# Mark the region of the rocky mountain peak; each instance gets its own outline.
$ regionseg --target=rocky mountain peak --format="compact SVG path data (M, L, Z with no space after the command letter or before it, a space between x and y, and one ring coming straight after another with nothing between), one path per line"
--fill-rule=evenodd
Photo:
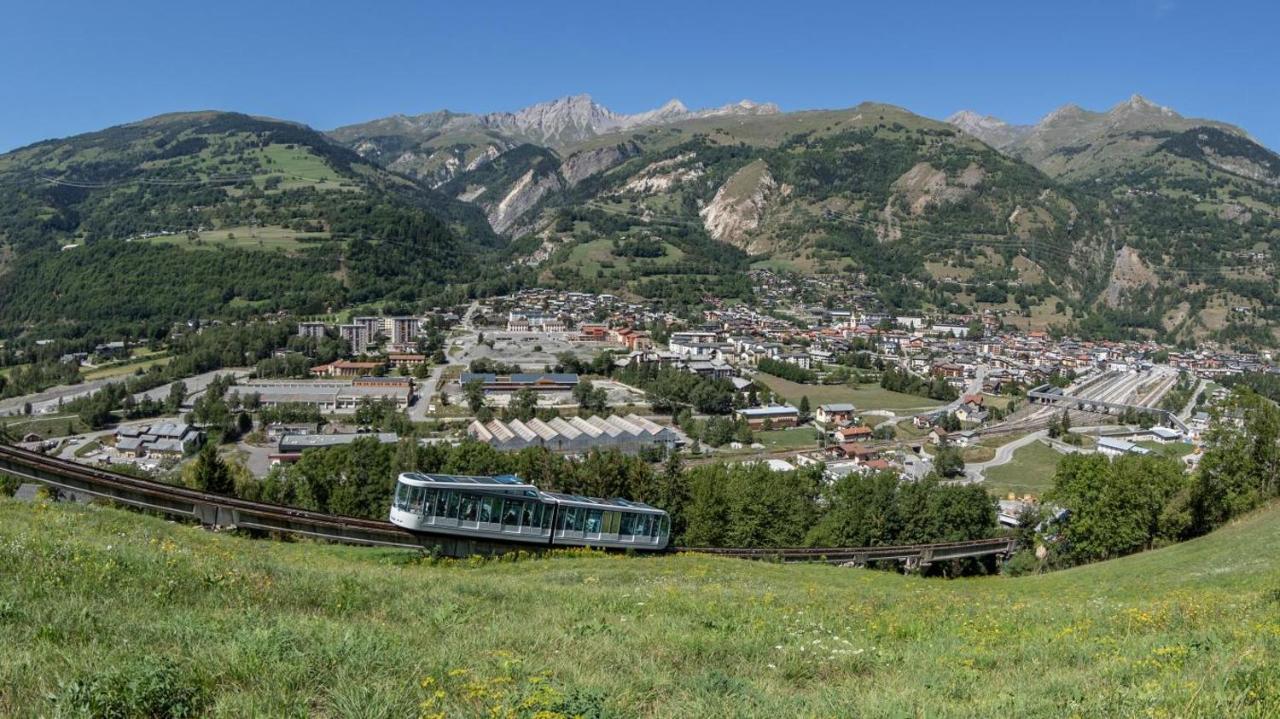
M1025 126L1013 125L993 116L980 114L970 110L961 110L948 117L945 121L965 133L975 137L998 149L1007 146L1022 137L1030 129Z
M1054 110L1048 114L1037 124L1041 126L1063 121L1067 121L1080 118L1085 116L1089 113L1078 105L1073 103L1068 103Z
M1118 104L1109 110L1110 115L1156 115L1166 117L1181 117L1170 108L1154 103L1139 94L1135 93L1127 100Z
M966 131L999 129L1009 127L1008 123L998 118L988 115L983 115L971 110L961 110L946 118L947 123Z

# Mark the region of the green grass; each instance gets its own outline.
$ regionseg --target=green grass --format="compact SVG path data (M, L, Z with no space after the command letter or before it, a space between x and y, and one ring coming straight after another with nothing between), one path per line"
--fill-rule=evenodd
M1172 458L1178 459L1190 454L1194 449L1194 444L1183 442L1166 443L1164 444L1153 441L1143 441L1135 443L1140 446L1148 449L1155 453Z
M222 247L256 250L292 252L330 238L328 233L305 233L282 227L259 227L237 226L204 231L197 234L196 240L191 240L186 233L153 237L141 241L159 244L169 244L192 250L211 250Z
M1052 487L1052 476L1062 455L1044 443L1036 441L1015 451L1009 463L991 468L985 471L985 485L991 493L1002 497L1011 492L1021 495L1028 494L1039 496Z
M936 400L885 390L877 384L862 384L854 388L847 385L811 385L792 382L760 371L755 377L793 405L798 404L802 396L807 396L815 409L820 404L852 402L858 410L923 411L927 408L940 405Z
M612 240L600 239L579 244L571 249L562 265L572 268L585 277L593 279L600 270L607 275L613 276L627 271L631 263L635 262L635 258L615 256L612 252ZM670 265L681 261L685 254L679 247L667 242L662 242L665 252L664 256L653 258L644 258L645 262L660 266Z
M405 552L248 540L104 508L0 502L0 716L41 716L130 705L159 716L181 704L205 716L397 717L422 715L531 717L536 710L609 717L790 717L794 716L977 717L1275 716L1280 710L1280 512L1268 510L1198 541L1111 562L1037 577L929 580L873 571L682 556L637 559L595 556L432 566Z
M770 451L779 451L799 449L816 449L815 430L811 427L798 427L778 430L754 432L755 441L761 443Z
M15 370L21 368L25 368L29 366L29 363L23 363L21 364L13 365L8 367L0 368L0 377L7 377Z
M153 357L149 354L143 357L109 364L87 371L82 371L83 379L87 381L118 377L132 374L139 370L144 371L153 366L166 364L172 360L172 356Z
M0 422L20 437L30 432L34 432L46 438L68 436L89 431L89 427L76 414L63 413L50 415L10 417L0 418ZM66 432L69 424L72 432Z

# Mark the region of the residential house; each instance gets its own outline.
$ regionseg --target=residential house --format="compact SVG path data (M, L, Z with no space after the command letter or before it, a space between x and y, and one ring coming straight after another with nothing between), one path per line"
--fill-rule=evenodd
M833 440L839 443L853 443L870 441L874 435L872 428L865 426L853 426L840 428L832 432Z
M831 403L819 405L815 413L815 420L820 424L829 426L842 424L853 421L857 410L852 403Z

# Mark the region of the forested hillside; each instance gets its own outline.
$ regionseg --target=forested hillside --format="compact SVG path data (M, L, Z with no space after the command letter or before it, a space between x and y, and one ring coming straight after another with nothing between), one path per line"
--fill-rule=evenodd
M746 267L757 267L862 280L893 310L1000 311L1028 325L1070 327L1096 338L1139 334L1177 343L1211 339L1239 345L1273 345L1280 321L1273 247L1280 237L1280 159L1235 126L1185 117L1136 96L1104 113L1066 106L1035 126L1013 126L964 112L941 124L896 107L867 103L847 110L670 119L542 148L517 139L468 145L452 164L440 191L483 207L493 230L514 239L512 260L537 268L541 282L697 304L707 294L742 298L750 290L733 282ZM403 129L391 119L338 131L342 141L380 162L385 157L369 148L452 138L432 114L428 135Z
M499 244L476 208L436 193L410 179L381 169L304 126L230 113L171 114L74 138L42 142L0 156L0 242L5 260L0 266L0 323L8 334L36 324L68 320L103 321L171 320L281 309L304 313L374 299L411 300L440 292L448 282L474 278L477 254Z
M1098 299L1108 310L1093 319L1092 329L1109 331L1100 320L1115 320L1163 334L1176 341L1207 338L1242 344L1273 345L1280 315L1275 257L1280 244L1280 157L1234 126L1206 119L1188 118L1136 95L1104 112L1092 112L1070 104L1053 112L1034 126L1015 127L970 113L957 113L951 122L1016 158L1028 161L1064 185L1097 197L1115 226L1115 257L1105 291Z
M838 285L865 289L892 312L999 312L1017 326L1072 329L1096 338L1138 334L1181 344L1210 339L1241 346L1273 346L1280 321L1275 255L1280 241L1280 158L1228 124L1188 119L1136 97L1103 114L1065 107L1034 127L1014 127L961 112L949 126L888 105L867 103L845 110L783 113L751 103L691 112L676 104L634 116L614 115L582 98L506 114L394 117L321 135L301 125L214 111L169 115L63 140L46 141L0 156L0 334L71 320L165 322L199 316L231 317L276 310L310 314L362 302L410 302L485 293L528 282L666 301L675 308L702 306L709 298L750 299L754 291L745 271L756 268L823 276Z

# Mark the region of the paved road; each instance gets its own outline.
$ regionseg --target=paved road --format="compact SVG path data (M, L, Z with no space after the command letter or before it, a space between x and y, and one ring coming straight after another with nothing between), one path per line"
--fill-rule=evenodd
M989 369L987 365L977 365L975 372L975 376L966 386L956 399L945 406L944 411L948 413L953 412L960 407L966 394L981 394L983 389L984 381Z
M68 442L59 452L58 458L66 460L73 460L77 459L74 452L94 440L98 440L111 435L115 432L115 428L85 433L77 436L84 437L79 441Z
M189 404L194 397L205 390L216 376L223 375L232 375L238 378L247 377L252 370L248 368L226 368L208 372L181 380L186 386L188 402L183 404ZM134 401L140 401L145 397L149 397L154 401L163 402L168 396L174 383L168 383L134 395Z
M75 399L93 394L114 380L110 379L100 379L73 385L62 385L50 388L41 392L0 401L0 416L15 416L23 414L24 404L30 401L33 415L56 412L61 402L69 402Z
M418 422L427 421L428 417L428 409L430 405L438 402L435 397L436 386L448 364L442 364L433 367L427 379L421 381L418 385L419 396L414 403L408 409L408 416L411 421Z
M270 447L262 447L251 445L242 441L237 443L236 448L246 454L245 463L250 472L256 477L260 478L264 477L269 473L270 467L269 455L275 451Z
M1185 422L1189 420L1192 414L1196 404L1196 400L1205 389L1207 383L1204 379L1200 379L1186 404L1178 414L1178 417Z
M480 305L479 301L477 300L472 302L462 317L461 324L464 329L474 329L473 320L474 316L478 310Z
M965 472L975 481L985 481L985 470L1011 462L1014 453L1019 449L1048 436L1047 430L1040 430L1005 444L997 448L995 457L990 461L968 464Z

